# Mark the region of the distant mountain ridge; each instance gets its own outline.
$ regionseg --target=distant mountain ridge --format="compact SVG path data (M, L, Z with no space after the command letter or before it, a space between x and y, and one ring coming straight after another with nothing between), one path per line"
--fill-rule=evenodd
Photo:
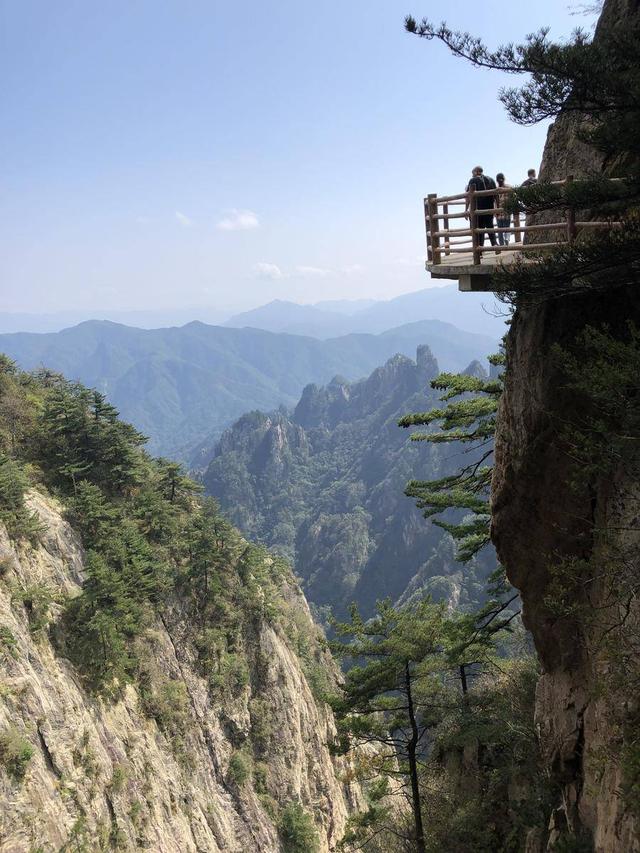
M440 287L433 287L402 295L386 301L365 302L332 301L320 302L313 305L303 305L283 300L276 300L252 310L235 315L225 322L224 326L261 328L270 331L315 336L323 339L353 333L376 333L408 323L423 320L435 320L451 323L466 331L501 337L504 332L504 318L491 295L479 293L459 293L456 284Z
M368 374L376 366L395 353L414 353L417 345L428 342L447 368L458 369L473 358L482 358L495 349L495 339L462 331L453 326L430 320L387 331L380 335L354 334L328 340L265 331L211 326L195 321L181 327L145 330L104 321L90 321L56 333L21 333L0 335L0 349L27 371L43 366L104 392L124 417L151 438L150 451L187 460L193 448L206 440L212 446L224 429L243 413L256 408L270 410L282 404L292 407L308 382L325 383L338 373L352 380Z

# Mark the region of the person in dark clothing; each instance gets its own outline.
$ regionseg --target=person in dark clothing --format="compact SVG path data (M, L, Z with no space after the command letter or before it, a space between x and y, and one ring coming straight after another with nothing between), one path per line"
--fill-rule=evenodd
M528 174L527 179L520 186L527 188L535 185L538 183L538 179L536 175L536 170L532 168L528 170ZM532 221L528 212L525 207L526 218L525 221L525 225L530 225Z
M483 214L479 211L486 210L490 210L497 206L497 196L491 195L483 196L478 197L476 206L478 211L476 218L476 222L470 222L471 227L476 227L482 229L478 236L478 242L480 246L484 246L484 238L486 232L488 234L491 245L497 247L496 234L493 232L494 222L493 214ZM475 166L472 171L472 176L466 188L466 192L496 189L496 183L492 178L484 175L482 166ZM467 197L466 207L467 217L469 217L469 200Z

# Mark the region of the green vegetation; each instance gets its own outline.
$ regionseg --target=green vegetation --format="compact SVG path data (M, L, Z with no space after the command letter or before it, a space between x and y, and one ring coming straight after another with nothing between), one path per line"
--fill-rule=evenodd
M126 766L120 763L115 765L114 766L110 786L111 792L117 794L123 790L128 780L128 774Z
M488 850L520 851L528 829L543 825L553 806L552 787L544 772L533 721L535 690L539 672L532 658L504 660L490 674L480 678L468 693L466 702L451 708L432 732L432 751L421 775L424 817L427 828L427 852L434 853L445 849L455 853L483 853Z
M451 614L441 605L414 597L409 605L394 609L389 602L378 603L377 616L365 622L354 607L350 622L335 626L340 639L332 644L336 652L354 663L346 674L343 692L333 703L339 722L339 751L352 753L359 763L358 775L368 783L368 809L351 819L341 846L371 851L414 849L420 853L490 850L518 851L527 829L543 823L550 810L550 796L541 769L533 718L536 669L530 657L518 647L517 598L499 567L491 577L484 605ZM434 481L412 481L406 489L428 518L445 515L435 521L458 541L458 560L471 561L489 542L489 494L496 412L502 388L502 379L446 374L433 379L431 387L443 391L445 406L401 418L401 427L440 425L440 429L413 434L413 440L437 445L458 442L478 449L472 463L458 472ZM393 800L399 795L407 800L408 810L399 809ZM373 754L361 753L361 746L374 743L378 748Z
M280 820L280 832L286 853L317 853L319 846L317 834L311 817L307 814L299 803L290 803L283 809Z
M138 674L138 681L142 706L146 714L151 718L155 720L161 730L170 741L177 755L188 764L184 741L189 719L189 711L190 703L186 687L183 681L169 679L164 676L149 663L143 663Z
M33 755L34 749L28 740L26 740L18 730L11 725L0 734L0 766L4 767L8 774L13 777L16 781L22 781L26 772L27 766Z
M252 761L250 756L246 751L238 750L232 754L227 771L227 778L234 784L239 787L243 786L252 778Z
M14 601L17 600L24 606L28 619L30 632L35 635L46 630L49 624L50 608L55 599L53 592L44 584L33 584L23 589L18 587L14 592L13 597Z
M23 468L18 463L7 456L3 456L0 450L0 521L5 524L9 536L14 540L26 540L35 544L40 529L34 514L25 506L24 495L28 485L28 478Z
M504 797L509 782L508 771L524 772L535 740L533 725L533 680L527 682L529 704L524 710L518 706L517 725L523 725L528 747L502 761L505 779L498 780L490 753L501 757L505 744L504 715L497 717L499 700L515 703L513 694L501 695L508 681L502 678L500 691L492 687L502 669L510 665L498 659L496 644L510 628L510 620L447 613L445 607L426 600L412 606L393 608L389 602L378 603L377 616L365 622L354 606L350 622L335 625L339 639L331 644L334 651L354 664L347 670L342 691L332 702L339 724L338 750L360 760L363 779L373 780L369 809L351 821L343 845L355 844L361 849L376 849L370 844L403 836L412 849L422 853L436 844L435 821L423 819L432 807L430 787L433 779L444 774L442 767L454 752L464 753L469 744L483 750L486 768L476 767L478 775L487 774L487 787L500 787L499 795ZM398 815L385 798L391 790L407 799L412 817L411 827L400 828ZM503 839L513 827L500 827L495 836ZM374 744L375 750L362 755L362 747ZM495 690L490 701L488 688Z
M8 626L4 625L0 625L0 648L5 656L16 658L16 653L17 641L14 634Z

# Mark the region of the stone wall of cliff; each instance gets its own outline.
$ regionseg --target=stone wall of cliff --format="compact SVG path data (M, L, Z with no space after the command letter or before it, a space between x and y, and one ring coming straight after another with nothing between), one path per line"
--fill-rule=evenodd
M34 490L27 500L44 526L38 546L12 543L0 524L0 849L5 853L27 853L64 850L141 849L171 853L230 851L237 853L274 853L283 849L276 818L288 804L297 803L313 818L322 852L333 848L343 833L349 809L357 804L358 790L340 780L347 766L330 758L327 743L335 732L329 707L315 699L292 643L281 629L258 620L245 634L241 653L249 671L247 682L239 693L214 702L207 684L194 667L188 643L190 629L177 607L163 614L145 640L147 665L154 670L155 683L167 685L163 727L144 709L139 690L130 684L114 702L94 697L86 691L73 666L56 649L56 630L63 598L77 594L83 574L83 553L78 536L63 518L57 502ZM301 625L313 631L305 601L292 582L282 590ZM21 778L8 770L12 742L32 753ZM248 779L242 778L247 759L254 763ZM43 608L39 597L45 592L51 604Z
M550 827L531 840L530 851L551 849L565 829L578 836L584 834L599 853L640 850L640 828L622 795L624 776L619 755L621 714L638 700L623 686L608 688L606 656L601 654L602 629L579 619L558 615L550 601L555 569L568 561L590 567L591 575L580 579L580 587L594 612L607 613L611 626L618 621L596 568L610 558L593 532L600 529L616 530L607 547L638 551L637 530L637 473L625 458L621 458L614 473L603 478L594 473L576 485L575 468L558 425L590 415L588 400L566 385L553 349L571 347L584 327L607 324L613 335L622 336L629 319L640 324L640 303L635 288L612 288L610 292L586 294L517 308L507 339L507 373L497 428L493 490L493 542L513 584L521 591L524 621L532 633L544 670L537 691L536 717L546 764L560 792ZM542 163L541 178L557 179L573 173L577 178L607 168L600 157L577 139L572 118L561 115L549 132ZM623 26L626 19L640 14L638 0L607 0L599 26ZM628 630L638 615L632 594L625 625L614 630Z

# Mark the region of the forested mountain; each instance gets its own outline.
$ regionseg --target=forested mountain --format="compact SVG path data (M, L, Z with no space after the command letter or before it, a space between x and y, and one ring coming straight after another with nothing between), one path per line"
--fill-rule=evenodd
M335 736L333 716L323 698L335 682L335 670L287 564L245 541L220 515L215 503L198 497L199 488L175 464L150 458L142 449L143 438L99 395L57 377L24 374L0 357L0 727L0 848L21 853L48 851L151 850L165 853L305 850L328 853L341 839L349 812L363 803L359 784L344 780L349 762L331 757L328 744Z
M449 535L426 521L403 492L409 478L435 479L455 471L461 465L462 449L456 445L412 444L396 422L405 413L428 410L437 405L439 394L429 385L440 369L428 346L419 346L416 361L398 354L364 380L351 383L337 376L326 387L306 386L293 414L252 412L243 416L222 437L203 479L207 492L219 499L224 510L245 534L279 550L293 560L309 600L318 607L330 606L339 614L354 599L369 613L377 600L389 596L395 600L425 589L437 599L447 598L463 604L480 599L483 578L489 559L463 568L454 558L455 547ZM474 361L466 370L478 375L485 374L481 365Z
M503 333L502 319L503 309L498 308L492 295L484 293L467 293L464 300L459 299L457 284L432 287L402 295L389 300L345 302L320 302L313 305L301 305L290 301L276 300L252 310L235 315L224 324L235 327L254 327L276 332L285 332L325 338L357 332L377 333L393 327L421 320L437 320L448 323L454 321L458 327L470 332L488 335L499 338Z
M394 353L414 353L417 345L427 340L444 364L454 370L492 350L491 338L464 332L449 324L432 321L411 324L376 335L351 335L324 341L313 338L272 333L255 329L232 329L192 322L182 327L145 330L102 321L90 321L57 333L41 334L22 333L0 336L0 348L27 370L43 366L104 392L125 418L150 437L150 450L186 460L191 449L206 439L210 446L238 416L253 408L270 409L281 404L294 405L304 386L310 382L325 383L338 373L350 379L360 378Z

